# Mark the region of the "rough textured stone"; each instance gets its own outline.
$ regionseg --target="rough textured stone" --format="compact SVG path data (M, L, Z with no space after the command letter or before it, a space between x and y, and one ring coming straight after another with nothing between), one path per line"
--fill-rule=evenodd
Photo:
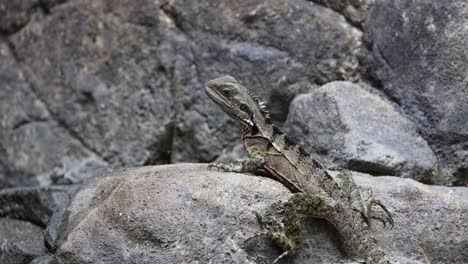
M38 257L34 259L34 260L29 263L30 264L48 264L52 263L52 256L50 255L45 255Z
M123 23L114 15L91 15L92 6L64 4L45 19L34 20L18 34L13 36L12 40L18 60L25 70L25 74L31 83L31 88L47 107L52 118L78 140L84 148L111 165L143 164L151 153L150 146L166 135L165 126L171 120L171 99L168 81L163 74L156 74L162 71L162 66L155 58L158 51L158 39L146 37L146 29Z
M395 227L391 230L379 231L378 239L384 241L385 246L389 248L396 259L401 259L400 263L464 263L468 258L468 239L466 235L468 231L468 188L456 187L431 186L422 184L412 180L393 177L376 178L360 173L352 173L358 185L366 188L373 188L378 198L388 206L395 219Z
M315 2L324 6L332 9L341 14L346 18L348 22L356 26L357 27L361 28L367 16L367 12L370 4L374 3L374 0L309 0Z
M95 176L106 164L93 153L85 148L65 127L51 116L44 102L37 97L28 82L24 73L16 62L14 56L6 43L0 41L0 77L1 81L0 88L0 188L29 185L48 184L56 180L73 182L79 179Z
M314 154L316 158L328 167L340 167L380 175L396 175L404 177L410 177L420 181L433 182L437 174L437 160L425 140L417 134L417 130L413 123L396 110L395 106L384 100L376 94L371 93L372 89L363 84L359 85L348 82L331 82L315 90L311 93L298 96L291 104L290 113L285 124L285 130L287 134L298 139L305 148Z
M10 34L19 31L23 27L30 21L32 17L38 14L48 14L54 6L66 1L64 0L19 0L15 1L5 0L0 0L0 33L8 33Z
M229 152L223 153L220 155L218 157L215 161L215 162L220 163L218 162L227 163L225 164L230 163L240 159L246 158L246 155L245 150L243 144L238 144Z
M8 217L31 222L35 224L43 227L47 226L54 212L68 203L69 193L74 190L75 186L49 186L51 187L39 188L16 188L4 189L0 191L0 217Z
M223 112L208 101L203 91L204 82L223 74L231 74L253 89L265 100L274 101L273 117L285 121L287 106L296 93L311 87L311 83L322 83L337 79L355 79L359 76L357 54L362 33L347 22L341 14L319 4L300 0L280 1L218 1L214 3L193 1L142 1L137 4L132 1L45 1L21 0L14 4L9 1L0 1L1 10L10 14L0 20L5 36L4 53L9 56L1 67L9 68L10 76L1 76L2 85L10 82L11 90L2 90L7 117L26 116L13 124L20 124L17 132L11 125L1 128L3 143L0 151L6 151L3 178L26 178L38 175L42 183L46 184L56 178L65 178L63 182L76 182L96 174L97 168L156 164L186 161L211 161L235 145L239 136L239 130ZM11 135L21 133L31 135L20 137L31 141L11 141ZM14 98L26 98L16 108ZM22 114L32 107L34 114ZM37 165L33 157L39 156Z
M395 1L354 0L224 1L209 2L189 1L126 1L0 0L0 42L1 56L0 94L7 118L2 117L0 132L0 186L47 184L54 182L77 182L94 175L102 168L170 163L185 161L211 161L233 148L239 134L232 121L206 98L202 90L204 81L230 73L272 104L270 108L275 121L285 122L289 104L296 94L311 91L318 85L335 80L355 80L369 78L412 118L439 158L440 183L468 183L467 138L466 44L464 21L467 11L463 1L439 2L403 0ZM357 59L361 49L362 27L368 49L361 61ZM368 68L368 74L362 78L360 65Z
M17 263L28 263L33 259L38 256L46 254L46 250L43 237L44 229L29 222L8 218L0 218L0 263L16 264Z
M30 253L32 252L28 252L27 248L23 248L17 244L14 243L7 240L0 240L0 259L1 263L18 264L27 264L32 260L38 255L32 254Z
M0 237L7 240L25 247L38 254L45 253L46 249L43 239L43 233L44 229L40 227L29 222L15 219L11 218L7 218L3 217L5 218L0 218Z
M69 195L76 189L75 186L51 186L46 188L16 188L4 189L0 191L0 263L26 263L30 263L34 258L35 263L46 263L51 258L44 257L49 250L55 250L59 227L62 222L63 211L69 200Z
M466 0L445 1L386 0L377 2L371 9L366 22L364 37L370 53L364 60L370 74L377 86L396 102L416 123L422 134L434 150L440 161L440 171L442 175L440 183L452 183L464 185L468 184L468 37L467 19L468 9Z
M263 214L276 204L285 200L292 194L279 183L271 179L241 174L206 171L207 164L179 164L154 167L145 167L122 170L105 177L95 179L89 182L75 195L66 212L68 221L64 223L58 250L54 257L54 263L88 263L98 260L102 263L178 263L182 262L245 263L269 263L281 252L267 240L262 238L247 239L260 231L253 211ZM382 245L386 248L390 256L401 263L455 263L467 258L466 248L468 242L465 234L468 230L468 189L458 187L429 187L412 180L393 177L372 177L368 175L356 174L357 183L365 187L374 187L378 199L383 200L395 217L395 226L394 230L382 229L377 222L374 227ZM305 240L296 257L289 259L293 263L337 263L344 258L340 252L336 232L322 221L308 221L303 236Z

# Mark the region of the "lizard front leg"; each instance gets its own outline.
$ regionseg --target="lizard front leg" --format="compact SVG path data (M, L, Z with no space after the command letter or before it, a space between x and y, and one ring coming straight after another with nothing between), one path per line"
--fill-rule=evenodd
M208 166L209 169L217 168L219 170L227 172L240 172L238 173L247 172L252 172L257 170L261 168L264 164L265 163L264 156L259 154L255 154L245 159L243 159L237 160L230 164L216 163L210 163Z

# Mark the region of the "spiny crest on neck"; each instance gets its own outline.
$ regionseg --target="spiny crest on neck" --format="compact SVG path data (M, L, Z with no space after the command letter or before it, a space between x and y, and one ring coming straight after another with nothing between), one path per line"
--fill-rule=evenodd
M268 111L266 109L267 107L265 102L259 100L257 96L252 92L249 91L248 93L252 98L258 105L260 110L264 117L265 117L266 121L270 121L270 115Z

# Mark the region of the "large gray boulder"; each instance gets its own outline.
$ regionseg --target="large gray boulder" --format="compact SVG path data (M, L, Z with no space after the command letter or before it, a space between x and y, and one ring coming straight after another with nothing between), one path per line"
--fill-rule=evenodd
M205 82L220 75L231 74L256 91L262 99L274 101L273 113L276 119L284 121L288 104L299 91L310 89L312 83L323 83L337 79L356 79L359 74L357 52L361 46L361 32L348 23L345 17L329 8L313 2L293 0L283 2L273 1L218 1L214 3L203 1L124 1L0 0L0 23L2 54L9 54L1 59L0 89L4 118L18 120L0 128L0 162L0 178L32 178L38 175L42 184L54 182L56 178L65 178L66 182L76 182L97 174L98 169L186 161L212 161L221 153L232 148L239 136L239 130L226 115L206 98L202 88ZM8 182L6 186L21 185L21 182ZM38 179L32 179L31 185L37 183Z
M242 174L207 171L207 164L180 164L152 167L142 167L117 171L104 177L94 179L85 184L72 200L65 214L67 220L63 225L53 263L220 263L269 263L281 253L269 240L261 238L249 239L261 230L254 213L266 214L277 204L286 201L291 193L278 182L267 178ZM412 180L393 177L373 177L356 172L355 177L359 185L374 188L378 198L385 202L395 219L394 230L384 229L377 222L374 228L382 246L388 251L388 255L401 263L459 263L467 259L468 205L468 188L430 187ZM337 233L323 221L308 219L303 235L304 239L303 246L296 256L289 259L293 263L337 263L346 259L340 251Z
M285 127L287 134L295 138L320 161L328 167L339 167L379 175L390 175L413 178L420 181L433 182L437 176L437 160L426 141L417 132L416 126L398 110L395 106L378 95L372 92L372 88L363 84L359 85L348 82L331 82L309 93L296 97L292 103Z
M421 0L382 0L375 2L369 12L364 29L364 39L369 51L363 62L376 86L383 91L405 111L413 120L438 157L441 175L439 183L452 183L462 185L468 185L468 26L468 6L466 0L441 1Z

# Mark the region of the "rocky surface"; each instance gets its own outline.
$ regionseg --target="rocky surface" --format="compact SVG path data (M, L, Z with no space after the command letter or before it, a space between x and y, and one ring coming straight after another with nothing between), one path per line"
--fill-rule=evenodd
M439 183L465 185L468 181L467 139L466 42L463 19L468 11L463 0L440 2L404 0L394 1L315 0L263 1L219 1L215 3L194 1L150 1L76 0L0 0L0 183L0 188L29 185L78 182L98 174L104 169L116 167L172 163L185 161L204 162L216 160L222 153L228 153L238 144L239 130L231 120L206 98L203 92L203 82L221 75L231 74L267 101L274 120L281 125L286 120L290 103L297 94L309 92L328 82L339 80L370 82L384 93L378 95L394 101L417 126L417 130L433 149L438 159Z
M62 213L69 200L69 194L74 190L74 186L52 186L45 188L17 188L5 189L0 191L0 263L19 264L28 263L34 260L34 263L47 263L48 258L46 255L49 251L55 249L55 241L57 240L59 225L62 221Z
M31 0L9 1L3 0L5 1L0 1L0 32L5 33L13 33L19 30L23 27L29 22L31 18L36 12L49 13L52 7L66 1L64 0Z
M44 229L29 222L10 218L0 218L0 263L17 264L28 263L37 257L46 254L46 248L44 242L44 237L43 235Z
M437 160L427 143L417 132L415 125L397 110L392 104L376 94L371 93L372 89L363 84L358 85L350 82L331 82L307 94L297 96L291 104L290 111L284 128L287 134L298 139L301 144L328 168L337 167L346 168L378 175L392 175L412 178L421 181L433 183L437 176Z
M181 164L152 167L144 167L121 170L105 177L95 179L85 184L75 196L65 213L67 221L63 227L63 232L59 240L53 263L86 263L98 261L102 263L178 263L182 262L219 263L269 263L280 253L274 245L262 238L255 238L245 241L260 230L253 211L264 214L276 203L285 200L292 194L279 183L271 179L241 174L206 171L206 164ZM355 173L357 183L364 187L373 187L378 198L385 202L395 218L395 226L393 230L383 229L377 222L374 228L382 246L389 252L389 256L401 263L460 263L468 258L466 249L468 242L466 235L468 231L468 189L460 187L430 187L412 180L393 177L376 177ZM310 219L303 236L305 240L301 249L295 257L288 259L293 263L336 263L345 258L340 252L336 232L324 222Z
M466 19L468 12L466 1L366 0L211 1L155 0L130 1L126 0L0 0L0 189L18 187L0 192L0 234L8 238L0 241L0 262L45 264L51 261L53 252L61 245L55 260L77 262L87 258L87 251L79 252L68 247L87 235L75 230L62 240L57 239L68 192L59 188L43 189L36 186L79 183L112 168L182 162L228 161L243 156L237 125L204 95L203 82L229 73L267 102L274 122L292 134L329 167L344 166L378 175L389 174L412 178L428 183L434 180L436 184L468 186L468 45ZM157 254L173 257L174 245L187 249L179 256L197 260L219 260L271 262L279 252L267 240L246 245L241 242L258 230L251 211L263 211L275 200L284 199L288 194L267 180L237 176L227 181L216 174L201 172L199 167L155 169L178 175L166 180L172 194L158 199L169 202L165 208L189 208L185 218L199 219L198 228L191 232L190 220L179 219L183 231L176 231L164 217L173 216L174 211L145 221L146 215L164 207L154 199L152 209L135 212L141 224L156 224L165 221L161 233L155 232L151 225L145 229L125 221L105 206L110 204L127 212L112 197L123 196L124 189L107 197L96 197L103 204L78 204L75 211L95 209L79 223L88 228L98 212L112 230L95 225L106 245L84 245L92 257L103 255L95 249L103 247L112 259L132 257L143 252L136 260ZM443 263L468 259L460 249L467 244L458 231L466 231L466 216L458 209L466 206L466 189L423 186L409 180L384 177L375 180L358 174L358 182L374 186L404 218L399 219L408 228L382 234L391 251L404 263L422 262ZM337 262L341 257L333 231L320 221L314 221L305 234L310 248L299 253L293 261ZM192 190L204 190L213 183L220 183L217 195L202 197L208 206L191 207L178 200ZM323 84L340 80L358 82L363 89L348 89L323 91ZM298 94L297 102L321 94L328 104L318 99L300 109L296 102L289 115L290 104ZM118 177L106 188L103 179L94 181L106 191L116 184L144 189ZM84 198L97 196L88 185L81 192ZM208 229L202 217L225 229ZM133 193L125 201L141 206L132 199L144 193ZM233 205L223 198L222 192L232 196ZM130 169L129 174L139 177L142 171ZM264 190L251 189L258 184L269 187ZM38 244L43 237L48 253ZM233 194L233 186L247 192ZM163 181L158 175L153 183L159 185ZM207 238L188 248L199 237ZM128 251L120 252L120 240ZM148 179L141 178L138 184L145 184ZM247 219L247 224L239 224L239 219ZM182 179L184 172L192 176Z
M6 110L4 119L15 119L0 129L5 136L0 137L5 162L0 163L5 179L22 174L25 178L39 176L42 183L53 182L53 178L64 177L73 182L95 175L99 168L167 163L183 161L212 161L222 152L234 146L239 134L238 128L215 106L209 103L202 89L205 81L223 74L232 74L254 89L263 99L275 101L273 111L278 119L285 119L287 106L296 93L311 88L310 83L323 83L337 79L355 79L358 74L357 50L361 45L361 32L348 23L342 15L317 3L296 0L287 2L265 1L234 2L230 1L207 2L161 1L142 1L137 5L132 1L14 1L1 0L0 8L4 15L0 21L3 34L1 67L9 69L0 79L8 81L0 93ZM14 98L26 98L17 106ZM42 157L37 164L33 161L36 156ZM67 175L78 171L79 177ZM8 185L22 185L11 181ZM31 185L38 181L33 178Z
M96 175L98 171L106 166L104 161L83 146L73 133L72 133L51 115L46 105L38 98L16 60L11 50L6 43L0 42L0 79L2 80L0 92L0 188L20 186L48 185L55 181L72 182Z
M416 123L421 134L429 143L439 158L440 173L448 177L448 181L463 185L468 184L468 46L467 29L468 6L465 0L443 1L387 0L389 1L377 1L370 10L364 29L364 38L370 54L363 61L376 85L398 104Z

